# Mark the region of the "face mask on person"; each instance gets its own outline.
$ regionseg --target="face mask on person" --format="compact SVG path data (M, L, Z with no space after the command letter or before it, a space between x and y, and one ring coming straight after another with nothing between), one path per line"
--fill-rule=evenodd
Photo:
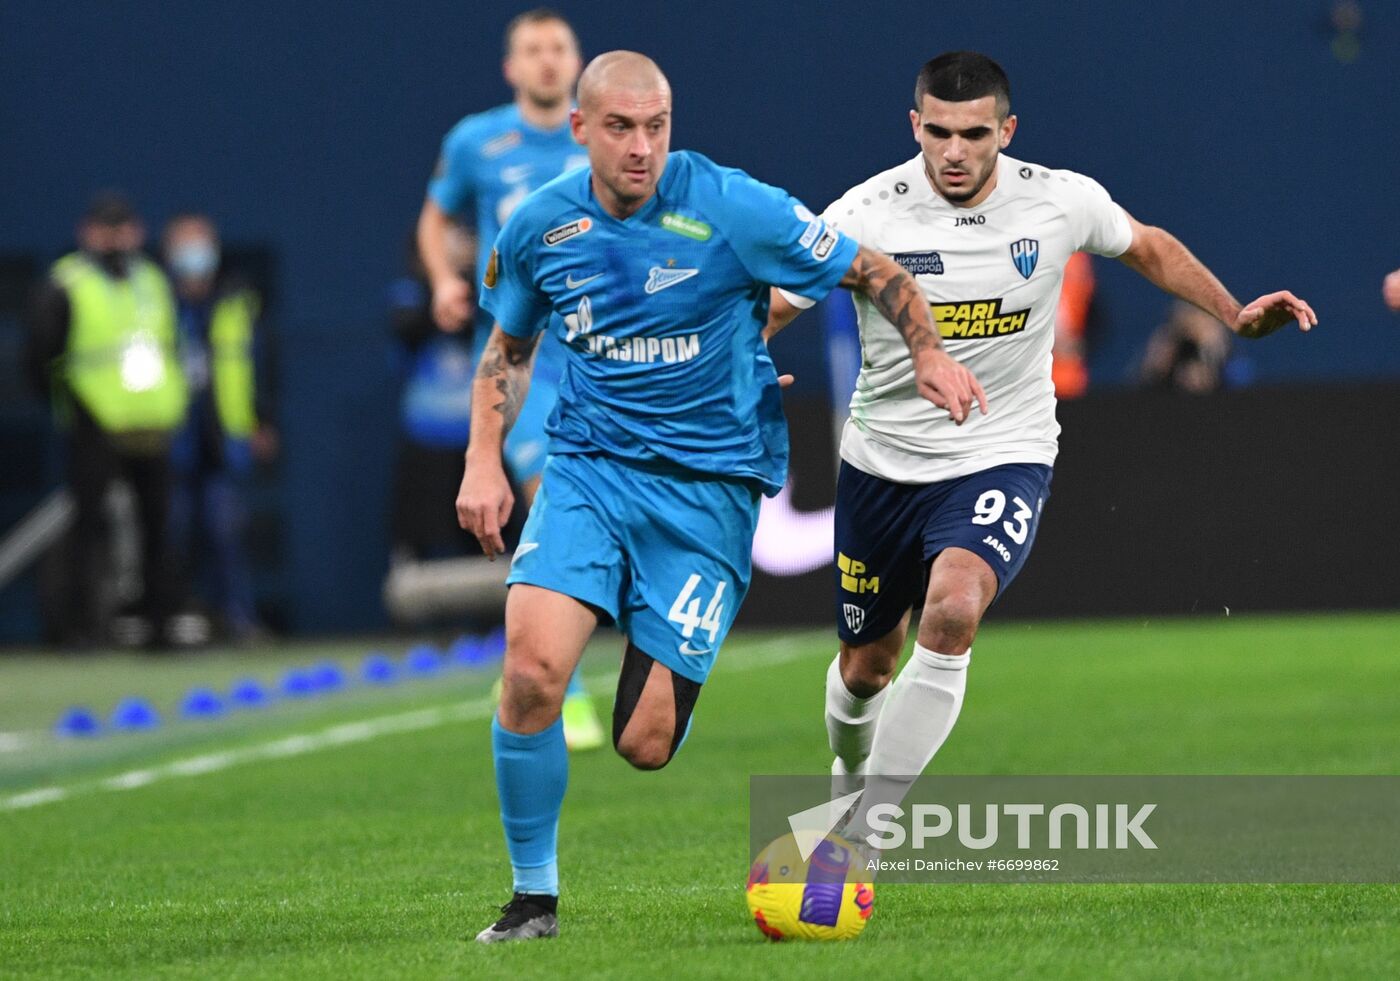
M176 277L182 279L199 280L211 277L216 270L219 263L219 250L214 243L207 241L190 241L174 246L171 250L169 258L170 268Z

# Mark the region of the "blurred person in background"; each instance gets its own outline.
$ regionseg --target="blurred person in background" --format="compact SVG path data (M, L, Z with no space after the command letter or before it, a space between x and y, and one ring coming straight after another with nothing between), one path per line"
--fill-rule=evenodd
M1182 391L1193 394L1206 394L1226 388L1241 387L1249 382L1250 370L1248 362L1233 353L1233 334L1221 321L1190 303L1179 301L1172 305L1168 319L1156 328L1150 338L1140 369L1140 380L1145 386Z
M480 552L473 537L458 526L454 513L441 505L459 486L464 451L470 432L471 385L476 365L471 323L475 309L475 287L470 287L468 320L458 329L443 329L433 317L431 292L415 239L410 240L407 272L391 284L389 292L390 319L394 334L406 354L407 374L401 400L401 438L394 487L394 506L391 529L395 561L433 559ZM445 228L444 237L449 263L469 285L476 266L475 239L463 227L454 223Z
M1095 287L1095 280L1090 256L1082 251L1071 255L1064 268L1061 291L1055 321L1055 334L1052 352L1052 376L1056 397L1060 399L1080 398L1087 392L1089 385L1086 339Z
M573 140L569 123L574 87L582 67L580 48L572 27L559 13L539 7L512 18L505 31L503 73L515 96L512 102L463 119L447 133L419 216L418 247L431 286L433 319L444 332L465 332L472 323L473 287L449 258L448 234L451 223L474 218L478 250L474 281L480 283L496 236L513 210L533 191L563 173L587 164L587 154ZM545 463L545 422L555 404L564 360L559 340L548 335L539 346L530 394L503 449L510 478L520 487L527 508L533 501ZM563 707L566 740L572 750L601 747L606 737L576 671ZM487 316L474 320L473 365L478 360L493 326Z
M172 538L190 581L206 585L208 605L224 635L238 642L252 641L264 632L256 616L245 539L247 520L245 489L256 461L267 461L276 453L276 431L259 419L254 349L260 299L250 286L222 268L219 231L205 214L190 212L174 216L163 229L163 255L176 298L179 352L191 400L186 420L173 441L172 460L175 478L171 514ZM197 558L208 558L204 568Z
M184 420L188 393L176 352L176 310L173 292L161 268L142 253L145 227L127 197L111 191L96 195L77 228L79 250L58 260L34 300L28 361L36 384L50 395L68 442L67 476L77 512L69 546L65 621L59 639L68 646L89 647L109 640L108 601L112 592L110 534L103 505L111 486L124 479L135 495L140 526L141 578L139 599L120 621L122 642L162 645L175 640L178 587L168 545L168 518L171 489L170 450L172 437Z
M1397 269L1386 276L1383 282L1382 293L1385 303L1392 311L1400 312L1400 269Z

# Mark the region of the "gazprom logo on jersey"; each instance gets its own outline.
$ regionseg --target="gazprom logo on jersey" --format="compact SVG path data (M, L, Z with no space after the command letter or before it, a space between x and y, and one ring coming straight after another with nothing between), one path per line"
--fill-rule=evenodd
M563 225L550 229L543 234L542 238L545 245L551 247L555 246L571 238L589 231L593 225L591 218L584 217Z
M930 312L941 337L947 339L969 339L1007 336L1025 331L1030 309L1002 312L1002 300L998 298L953 304L930 304Z
M1038 240L1026 238L1012 243L1009 247L1014 264L1024 279L1029 279L1037 265L1038 257Z
M943 275L944 267L940 254L936 251L895 253L890 256L894 261L912 275Z

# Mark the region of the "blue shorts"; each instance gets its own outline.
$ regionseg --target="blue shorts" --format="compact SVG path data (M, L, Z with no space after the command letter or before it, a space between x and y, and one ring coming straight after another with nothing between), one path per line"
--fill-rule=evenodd
M549 457L506 582L525 583L567 595L607 613L636 647L684 678L704 683L750 584L752 543L758 517L759 488L751 482L645 469L598 455L564 454Z
M839 637L848 644L873 642L891 632L913 605L922 604L928 569L933 559L947 547L963 548L983 558L996 574L999 595L1018 574L1032 547L1045 501L1049 498L1052 468L1036 464L1010 464L930 485L900 484L876 477L843 462L839 472L835 512L836 608Z

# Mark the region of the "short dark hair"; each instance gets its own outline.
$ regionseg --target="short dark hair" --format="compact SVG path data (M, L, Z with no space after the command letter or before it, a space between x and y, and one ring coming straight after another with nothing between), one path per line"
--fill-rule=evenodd
M1004 118L1010 112L1010 84L1007 75L998 63L981 53L969 51L956 51L942 54L924 64L917 77L915 92L915 109L920 109L925 94L944 101L970 101L988 96L995 96L999 116Z
M83 216L83 222L90 224L108 226L116 226L138 221L139 217L130 199L124 192L114 189L103 189L92 196Z
M534 24L552 22L557 22L563 24L575 38L577 46L577 38L572 26L562 14L551 8L539 7L524 12L513 17L505 28L503 39L503 51L505 56L509 57L513 38L517 29L527 24Z

